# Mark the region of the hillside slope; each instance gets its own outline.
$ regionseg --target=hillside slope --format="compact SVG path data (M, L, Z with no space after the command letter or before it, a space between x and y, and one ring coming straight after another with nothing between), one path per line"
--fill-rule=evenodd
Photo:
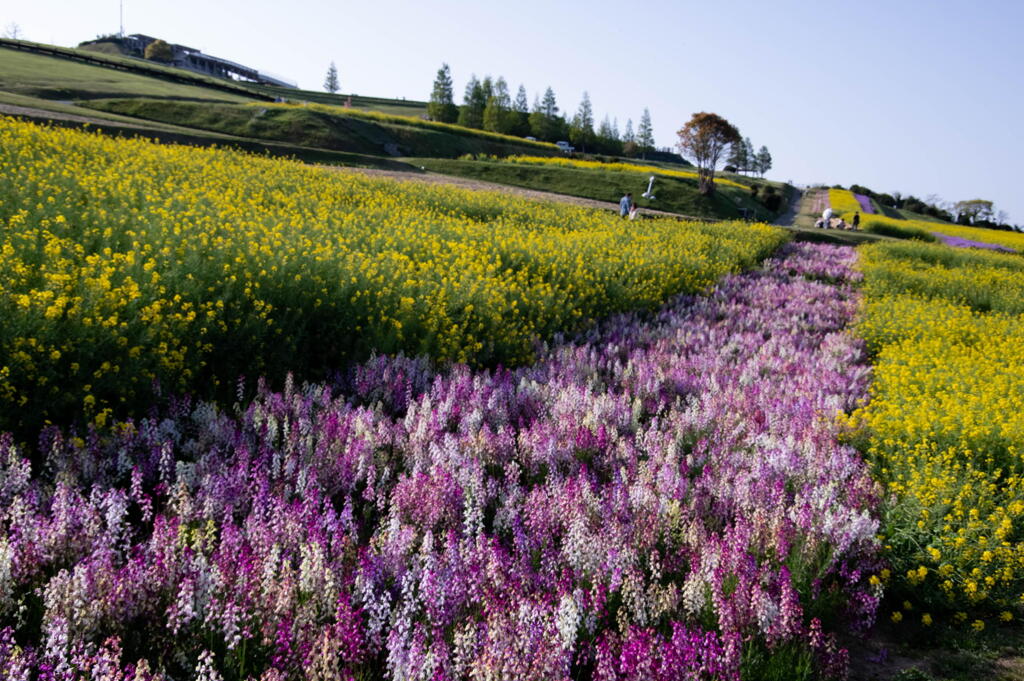
M469 153L505 155L522 153L539 154L555 154L554 146L491 133L395 116L371 117L365 114L336 107L302 106L263 106L141 99L118 99L88 102L88 106L103 111L241 136L261 138L320 148L366 154L452 158Z
M136 59L23 41L0 39L0 90L50 99L86 99L125 96L159 97L235 101L267 100L272 98L232 82Z

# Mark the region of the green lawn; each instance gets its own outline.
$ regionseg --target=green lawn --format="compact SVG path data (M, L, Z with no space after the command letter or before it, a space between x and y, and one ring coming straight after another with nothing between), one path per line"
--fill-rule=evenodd
M243 95L201 86L185 84L132 72L79 62L69 59L22 51L0 46L0 91L54 100L94 99L116 97L138 97L236 102L253 101Z
M439 159L435 158L413 158L408 160L413 166L421 166L434 172L609 202L617 202L626 191L631 191L640 209L651 208L699 218L733 219L741 217L743 208L757 215L757 219L771 221L777 214L769 211L752 197L751 192L735 187L721 187L710 197L699 195L696 180L664 177L657 177L654 186L655 201L650 201L640 196L647 188L649 176L645 173L520 164L501 162Z
M417 156L452 158L465 154L538 154L537 148L466 129L448 130L434 129L363 117L345 115L343 111L324 110L318 107L289 107L146 99L113 99L91 101L87 105L98 110L239 136L284 142L296 145L363 154Z
M348 105L355 109L373 111L397 115L410 116L421 116L427 113L426 102L413 100L395 99L361 96L353 94L333 94L325 92L286 88L277 86L261 85L248 85L250 89L260 93L293 101L306 101L340 107Z
M49 117L47 113L76 115L93 119L89 129L112 136L145 137L160 142L204 147L208 146L231 147L255 153L294 158L310 163L395 170L414 171L419 170L402 162L383 157L260 140L159 122L143 120L66 103L0 91L0 103L41 110L41 114L22 117L44 122L51 121L58 125L81 127L83 123L60 120L60 116Z

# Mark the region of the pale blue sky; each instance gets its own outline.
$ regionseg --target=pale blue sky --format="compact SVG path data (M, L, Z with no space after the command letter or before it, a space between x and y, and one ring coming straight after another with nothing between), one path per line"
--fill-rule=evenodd
M767 145L775 158L771 178L802 183L861 183L881 192L897 190L924 198L933 193L946 200L990 198L1017 223L1024 223L1024 197L1015 174L1024 153L1022 130L1024 46L1024 3L1017 0L865 0L855 3L795 0L753 1L545 2L538 0L498 3L458 0L376 2L125 0L125 30L157 36L290 78L306 88L319 89L331 59L338 65L343 92L425 100L441 62L451 65L458 100L471 73L505 77L513 93L522 82L531 98L550 84L562 110L575 111L584 90L589 92L598 120L608 113L623 128L628 117L636 124L645 106L650 108L658 146L675 145L675 133L695 111L713 111L732 121L756 146ZM0 25L16 22L27 39L69 45L118 29L118 0L35 0L4 3Z

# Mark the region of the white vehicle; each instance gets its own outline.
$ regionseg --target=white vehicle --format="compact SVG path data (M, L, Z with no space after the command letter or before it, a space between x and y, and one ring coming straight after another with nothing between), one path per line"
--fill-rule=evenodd
M576 149L567 141L557 141L555 144L559 149L565 153L571 153Z

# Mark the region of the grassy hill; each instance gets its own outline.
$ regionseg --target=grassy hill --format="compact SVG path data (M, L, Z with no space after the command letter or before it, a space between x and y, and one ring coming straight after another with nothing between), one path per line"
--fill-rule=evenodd
M626 191L631 191L639 207L661 210L697 218L734 219L746 216L753 219L771 221L780 213L768 209L758 201L750 188L758 187L760 191L769 185L786 197L788 192L783 185L745 178L748 187L720 186L711 197L700 195L696 180L658 175L656 166L650 166L656 177L654 188L655 200L651 201L640 196L647 186L649 173L587 168L529 165L490 160L414 158L408 160L412 165L424 167L430 171L510 185L611 202L617 202Z
M253 105L146 99L118 99L88 102L88 106L102 111L234 135L286 142L304 146L366 154L439 157L451 158L470 153L507 155L520 153L539 154L556 154L553 145L531 143L525 140L468 129L395 116L370 117L361 112L332 107Z
M277 86L250 84L246 86L258 93L291 101L302 101L341 107L349 106L355 109L379 111L384 113L407 116L422 116L427 114L427 102L412 100L371 97L352 94L334 94L323 92L288 88Z
M560 155L553 145L423 120L425 102L331 94L225 81L133 58L90 50L60 48L21 41L0 41L0 103L25 109L14 112L40 121L50 114L63 125L81 125L87 121L110 135L141 135L164 142L228 146L267 154L293 156L307 162L413 170L421 168L452 175L615 203L625 190L632 190L641 207L712 219L746 217L771 221L778 213L767 209L753 192L773 185L748 178L734 178L737 184L722 187L712 198L699 195L695 178L666 177L663 173L682 165L659 160L640 162L642 169L629 172L596 168L529 167L497 162L455 160L466 155L491 157ZM658 174L654 203L641 198L650 174ZM277 98L307 102L303 105L271 103ZM397 157L408 157L414 165L402 164Z
M88 51L0 38L0 90L58 100L105 98L127 96L235 101L270 100L267 95L255 92L233 82L137 59Z

